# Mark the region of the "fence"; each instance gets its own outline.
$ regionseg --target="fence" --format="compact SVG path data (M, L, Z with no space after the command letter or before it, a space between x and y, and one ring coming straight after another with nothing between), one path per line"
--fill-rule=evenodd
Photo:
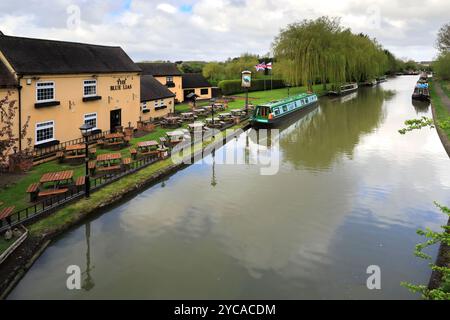
M13 228L17 226L31 221L46 214L50 213L56 209L70 202L83 197L84 195L84 186L80 189L72 188L64 194L47 198L19 211L14 212L10 217L10 225L0 222L0 233L6 231L9 227ZM128 168L116 174L110 174L95 178L91 178L91 191L95 191L125 176L129 175L146 167L149 165L159 161L159 158L154 156L147 156L131 163Z
M83 144L85 141L83 137L76 139L64 142L57 145L41 148L35 148L33 151L33 160L36 161L42 160L56 155L57 152L62 151L68 146L70 145ZM105 131L100 133L94 134L89 137L91 144L102 138L106 135L110 133L110 131Z

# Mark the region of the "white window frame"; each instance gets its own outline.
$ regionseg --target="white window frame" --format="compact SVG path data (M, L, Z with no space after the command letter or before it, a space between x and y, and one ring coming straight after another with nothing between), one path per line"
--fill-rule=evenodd
M97 96L97 80L93 79L88 79L90 80L83 80L83 97L93 97ZM85 88L88 87L93 87L91 86L95 86L95 93L93 94L86 95L85 92Z
M148 107L147 102L141 102L141 109L142 111L147 110L148 110Z
M166 76L166 82L172 82L173 84L174 80L173 76Z
M96 130L97 129L98 121L98 117L97 112L92 112L94 113L90 113L84 114L83 119L85 124L87 120L90 120L95 119L95 122L96 124L92 130Z
M55 82L53 81L41 81L36 83L36 99L37 103L42 103L55 101L56 93L56 89ZM38 93L39 89L48 89L51 88L53 89L53 97L52 99L40 100L38 98ZM41 84L49 84L45 86L38 86Z
M56 133L55 126L55 121L53 120L50 120L41 122L35 124L35 145L38 145L53 141L55 140ZM48 128L53 128L53 136L52 138L40 141L36 140L38 139L38 134L37 134L39 130L47 129ZM39 125L43 125L44 124L48 124L44 126L38 128Z

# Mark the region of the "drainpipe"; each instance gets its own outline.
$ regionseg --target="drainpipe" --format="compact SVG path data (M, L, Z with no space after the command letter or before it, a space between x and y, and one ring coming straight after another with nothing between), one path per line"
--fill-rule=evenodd
M19 125L19 152L23 151L22 150L22 129L21 131L22 125L22 118L21 101L22 103L21 95L21 91L22 87L21 84L22 76L19 76L18 79L18 107Z

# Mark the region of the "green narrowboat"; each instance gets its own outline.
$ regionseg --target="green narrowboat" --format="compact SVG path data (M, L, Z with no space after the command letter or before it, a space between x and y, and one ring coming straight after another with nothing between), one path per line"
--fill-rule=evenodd
M269 127L277 124L281 122L298 111L305 109L317 103L318 99L317 94L312 94L305 93L297 95L288 98L257 106L254 111L251 117L251 122L252 126L257 127Z

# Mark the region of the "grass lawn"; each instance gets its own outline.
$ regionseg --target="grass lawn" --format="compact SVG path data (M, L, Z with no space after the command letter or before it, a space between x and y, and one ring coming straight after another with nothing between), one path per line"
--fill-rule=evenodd
M262 91L249 92L250 104L261 104L269 102L274 100L278 100L284 98L288 96L288 89L286 88L279 89ZM228 104L230 109L236 109L245 107L245 100L238 99ZM305 86L300 87L293 87L289 89L290 95L295 95L301 93L305 93L307 90ZM184 103L175 106L176 112L189 112L190 108L189 104ZM315 85L313 88L315 93L319 95L324 94L323 85ZM197 102L198 107L211 104L208 101ZM245 98L245 93L244 93L234 95L232 96Z
M17 180L0 191L0 200L5 203L0 208L0 209L11 206L16 206L16 210L23 209L32 204L29 201L29 196L26 192L26 190L30 184L38 182L43 174L50 172L69 170L74 170L74 179L85 174L85 165L83 164L78 165L62 164L55 160L35 166L31 171L23 175L19 176ZM121 152L123 157L130 157L130 153L129 150L131 146L136 146L138 142L149 140L158 140L158 138L164 136L166 131L170 131L173 129L164 129L157 127L155 131L139 138L131 139L130 146L119 151L115 151L97 148L97 155L101 154L117 152Z
M430 83L431 89L430 93L432 100L436 113L436 119L438 124L450 140L450 114L447 109L440 97L436 92L433 87L438 84L431 81ZM448 86L449 82L445 83L442 83L442 87L446 93L450 98L450 91ZM446 87L446 89L443 88Z

